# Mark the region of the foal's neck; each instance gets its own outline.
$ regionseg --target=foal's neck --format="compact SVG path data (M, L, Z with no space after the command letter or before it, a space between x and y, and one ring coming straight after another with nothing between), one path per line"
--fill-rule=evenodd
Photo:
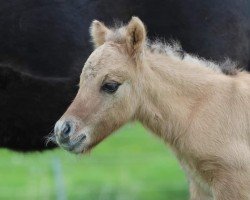
M181 135L185 133L195 117L200 108L206 103L208 98L212 95L219 81L226 79L226 76L204 66L202 66L202 62L196 61L188 58L180 59L178 57L152 53L148 51L146 57L144 69L141 79L144 81L143 86L143 99L140 99L142 103L140 107L138 117L141 122L155 133L164 139L168 143L173 144Z

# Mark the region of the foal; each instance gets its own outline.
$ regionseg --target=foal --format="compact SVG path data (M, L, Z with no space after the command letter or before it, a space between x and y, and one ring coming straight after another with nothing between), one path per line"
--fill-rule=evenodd
M219 200L243 200L250 199L250 86L250 75L245 72L238 72L234 75L229 76L222 73L218 65L184 53L176 44L166 45L159 43L151 43L147 41L145 27L138 17L133 17L127 25L119 28L109 29L102 23L94 20L90 29L93 42L96 48L86 62L81 74L78 94L66 112L55 126L55 135L58 144L66 150L76 153L82 153L90 149L128 121L138 120L145 126L168 143L178 158L189 179L191 200L198 200L214 199Z

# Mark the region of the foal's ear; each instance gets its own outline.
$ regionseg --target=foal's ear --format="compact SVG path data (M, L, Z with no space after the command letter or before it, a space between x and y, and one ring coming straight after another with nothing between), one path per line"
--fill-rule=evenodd
M90 28L90 32L91 38L95 48L96 48L102 45L103 44L104 44L106 36L110 30L101 22L97 20L94 20L91 25Z
M146 29L142 21L137 17L132 17L132 18L128 24L127 27L127 34L126 41L129 51L133 54L142 53L146 40Z

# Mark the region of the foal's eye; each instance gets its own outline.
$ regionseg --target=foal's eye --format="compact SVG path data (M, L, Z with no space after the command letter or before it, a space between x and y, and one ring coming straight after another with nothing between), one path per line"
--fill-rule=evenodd
M101 88L102 91L106 92L111 94L117 91L117 90L121 84L116 82L111 82L107 83L104 83Z

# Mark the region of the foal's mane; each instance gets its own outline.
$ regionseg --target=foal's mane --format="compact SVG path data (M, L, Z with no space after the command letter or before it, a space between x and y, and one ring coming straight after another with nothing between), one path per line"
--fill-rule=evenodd
M216 72L228 75L237 75L237 74L240 70L237 65L237 62L232 62L229 58L225 58L223 62L217 62L205 59L189 53L186 53L182 48L179 42L174 40L171 40L167 42L158 38L152 41L148 39L147 40L145 48L152 52L150 53L163 54L169 56L175 57L176 59L183 60L188 59L193 62L196 63L198 62L203 66L210 68ZM125 43L126 34L125 27L122 23L118 22L116 22L114 27L111 27L112 33L108 34L106 38L107 41L112 41L116 43Z
M204 66L213 69L214 71L228 75L235 75L240 71L237 67L237 63L232 61L228 58L227 58L222 62L217 62L205 59L192 54L186 53L182 48L179 42L174 40L171 40L168 42L159 39L155 39L154 41L147 40L146 47L153 53L164 54L168 56L172 56L180 60L184 60L188 58L189 60L193 60L194 62L198 62Z

